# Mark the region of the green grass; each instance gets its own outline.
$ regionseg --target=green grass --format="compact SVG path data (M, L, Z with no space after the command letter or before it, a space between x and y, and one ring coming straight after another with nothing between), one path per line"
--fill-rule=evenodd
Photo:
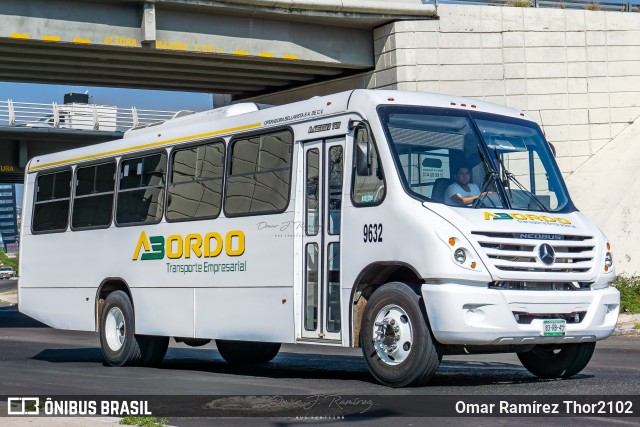
M155 417L128 416L130 417L126 417L119 421L119 424L124 425L129 425L145 427L162 427L166 426L167 419L163 418L159 420Z
M640 277L636 276L628 276L622 275L616 278L616 280L611 284L619 290L621 299L621 304L620 313L635 314L640 313Z

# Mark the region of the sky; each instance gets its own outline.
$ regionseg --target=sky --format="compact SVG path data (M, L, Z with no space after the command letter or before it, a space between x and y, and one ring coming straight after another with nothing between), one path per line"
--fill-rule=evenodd
M89 102L101 105L108 105L126 108L135 107L139 109L174 111L184 110L201 111L213 108L212 95L207 93L180 92L170 91L111 88L82 86L39 84L0 82L0 100L5 101L9 99L15 102L25 102L49 104L55 102L62 105L64 94L71 92L82 93L87 92L92 97ZM16 190L19 204L22 198L22 185L17 185Z
M0 82L0 101L10 99L16 102L51 103L55 102L62 104L65 93L73 92L82 93L88 92L91 97L90 102L95 104L116 106L124 108L136 107L138 109L149 109L175 111L183 110L202 111L212 108L212 95L207 93L177 92L172 91L129 89L79 86Z

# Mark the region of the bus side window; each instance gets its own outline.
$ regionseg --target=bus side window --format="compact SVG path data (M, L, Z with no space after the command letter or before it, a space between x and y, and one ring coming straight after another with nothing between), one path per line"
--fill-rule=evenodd
M223 142L217 142L180 149L174 151L171 158L171 171L170 182L168 186L168 199L166 216L169 221L176 221L200 218L213 218L219 215L222 203L222 188L224 168L225 146Z
M67 230L70 199L71 175L71 170L64 171L47 174L42 174L37 177L37 185L32 227L34 233L41 232L51 232L56 231L61 232Z
M367 127L363 126L359 126L355 129L354 142L354 162L351 197L355 206L363 206L376 205L382 202L386 193L383 170L379 160L377 148L370 137Z
M122 160L120 166L120 181L117 198L116 211L116 223L120 225L129 224L144 224L157 223L161 220L162 214L164 180L166 165L166 155L165 152Z
M115 161L102 164L76 168L76 184L72 214L72 229L109 226L112 218L113 200L115 185L115 172L116 168Z
M227 175L224 210L227 216L238 216L256 214L279 213L285 210L289 202L291 171L292 144L293 140L292 133L286 129L273 133L252 136L232 141L230 148L231 154Z

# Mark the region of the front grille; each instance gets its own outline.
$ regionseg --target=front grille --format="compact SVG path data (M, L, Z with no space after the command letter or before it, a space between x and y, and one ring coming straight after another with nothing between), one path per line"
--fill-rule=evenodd
M472 232L475 238L495 267L500 270L506 271L565 273L583 273L588 271L592 268L595 255L595 238L591 236L555 234L479 232ZM537 250L541 243L546 243L552 246L555 252L555 261L550 265L546 265L539 260Z
M489 289L506 290L524 290L547 291L558 291L589 290L591 283L587 282L551 282L529 281L496 281L489 284Z
M576 324L581 323L586 315L586 311L567 313L551 313L537 314L518 312L514 311L513 314L515 319L518 324L531 324L533 320L538 319L562 319L566 320L567 324Z

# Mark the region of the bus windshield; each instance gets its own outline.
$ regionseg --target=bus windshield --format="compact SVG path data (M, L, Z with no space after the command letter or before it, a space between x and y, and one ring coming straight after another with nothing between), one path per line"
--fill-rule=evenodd
M497 208L555 212L564 212L573 209L566 188L548 145L538 126L533 122L485 113L439 108L407 106L398 107L384 106L378 109L382 125L406 190L412 195L426 201L471 208Z

